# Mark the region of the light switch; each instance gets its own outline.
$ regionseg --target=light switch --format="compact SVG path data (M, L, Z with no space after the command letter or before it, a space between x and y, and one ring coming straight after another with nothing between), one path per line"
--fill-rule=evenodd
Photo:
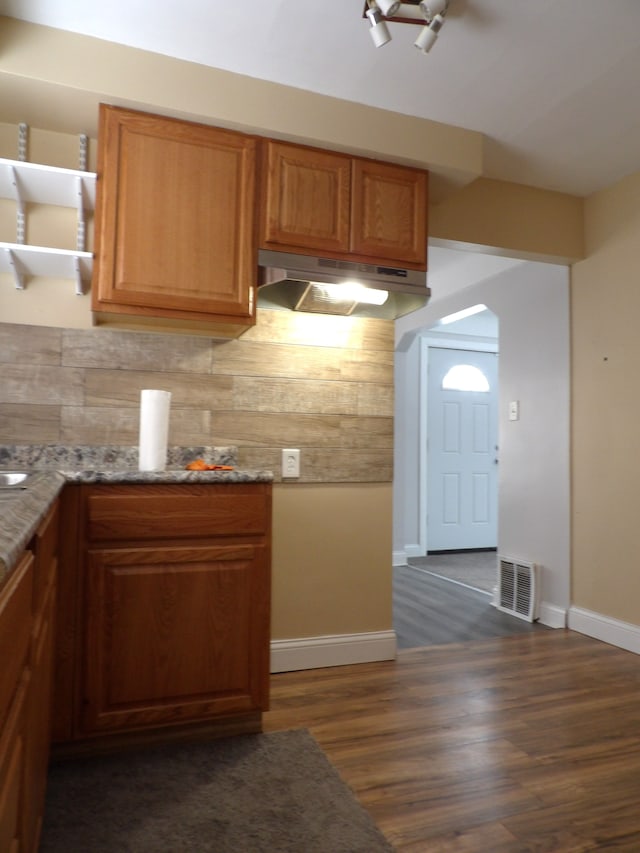
M515 421L519 420L519 402L520 401L516 400L509 403L509 421Z
M300 449L282 449L282 477L291 479L300 477Z

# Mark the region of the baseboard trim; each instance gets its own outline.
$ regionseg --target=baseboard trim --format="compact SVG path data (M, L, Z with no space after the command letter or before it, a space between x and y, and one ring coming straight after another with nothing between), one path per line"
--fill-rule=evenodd
M414 544L406 544L404 550L407 558L416 558L425 556L425 549L415 542Z
M640 655L640 626L622 621L578 607L569 608L568 626L570 629Z
M408 559L413 558L425 557L425 550L417 544L412 545L405 545L404 549L395 551L392 552L392 566L396 567L397 566L407 565Z
M282 672L396 659L397 641L395 630L346 635L334 635L282 640L272 640L271 645L271 673Z
M538 608L538 621L545 626L558 629L562 629L566 627L567 623L567 613L566 609L551 604L546 602L541 602Z
M567 611L564 609L546 602L542 602L538 605L537 614L537 621L546 626L554 629L565 628L567 624ZM497 607L499 602L498 595L498 586L493 588L492 599L492 604Z

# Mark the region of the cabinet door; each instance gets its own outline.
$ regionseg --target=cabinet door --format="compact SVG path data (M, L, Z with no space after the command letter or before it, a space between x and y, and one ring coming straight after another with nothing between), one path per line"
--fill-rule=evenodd
M18 565L13 570L5 584L0 590L0 648L3 652L0 668L0 726L1 726L23 671L27 663L32 629L32 607L34 584L34 569L35 561L31 552L25 552ZM12 650L9 655L5 650Z
M30 675L28 655L32 628L32 607L34 584L34 558L30 552L25 552L19 564L14 570L0 591L0 649L4 651L0 674L0 851L15 853L23 850L32 853L21 845L22 797L30 794L24 785L26 714L25 703L29 685Z
M262 202L261 247L306 252L345 252L349 250L351 158L340 154L270 140L264 143Z
M80 610L81 604L79 589L81 578L81 544L78 530L81 516L81 486L68 484L63 490L60 499L58 558L58 569L56 581L54 675L54 697L52 711L52 739L55 744L71 741L73 734L73 724L77 702L77 692L76 663L80 653L81 639Z
M94 311L232 322L255 323L253 297L257 273L254 231L256 140L252 137L212 127L101 105L96 216L96 261L94 265L93 304Z
M426 270L427 248L427 172L374 161L355 159L353 165L352 214L352 252L357 255L417 265Z
M25 770L24 797L22 811L23 841L25 853L35 853L38 849L43 820L51 735L53 674L55 584L52 580L45 594L43 603L34 628L31 656L31 676L26 710L27 732L25 743Z
M0 731L0 850L7 853L18 853L24 850L33 853L23 846L21 842L20 817L21 798L24 787L24 745L25 723L25 700L28 687L28 673L26 670L19 684L9 711L9 715Z
M86 733L129 729L213 718L217 716L265 709L268 695L269 659L269 565L267 548L250 544L215 546L100 549L88 551L86 608L87 618L83 685L83 728Z

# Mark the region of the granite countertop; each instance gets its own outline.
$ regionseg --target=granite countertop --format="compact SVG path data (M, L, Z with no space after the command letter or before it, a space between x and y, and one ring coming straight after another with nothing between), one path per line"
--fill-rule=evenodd
M55 500L65 484L64 476L54 471L44 471L31 474L25 482L24 486L0 489L0 588L20 557L48 509Z
M23 552L49 508L67 483L244 483L273 482L272 471L241 469L237 467L237 447L172 447L168 449L166 471L139 471L137 447L102 447L50 445L0 445L0 470L17 470L30 472L28 478L18 487L0 488L0 587ZM185 464L200 458L210 465L231 466L233 470L185 471Z

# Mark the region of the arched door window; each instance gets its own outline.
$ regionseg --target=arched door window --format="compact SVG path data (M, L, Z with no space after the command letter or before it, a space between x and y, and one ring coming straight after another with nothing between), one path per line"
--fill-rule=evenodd
M442 390L452 390L482 392L490 392L490 385L484 373L477 367L467 364L458 364L450 368L447 372L442 381Z

